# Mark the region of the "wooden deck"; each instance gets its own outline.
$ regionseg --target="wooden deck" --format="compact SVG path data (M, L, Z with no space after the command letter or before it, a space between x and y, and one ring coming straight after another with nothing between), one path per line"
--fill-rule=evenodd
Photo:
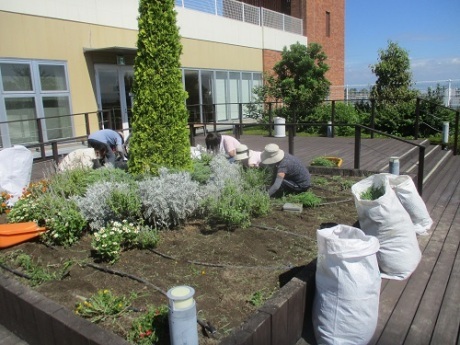
M431 344L435 345L460 344L459 332L460 322L460 255L459 251L460 233L460 156L453 157L450 152L442 151L434 146L429 146L427 152L423 198L434 222L428 236L418 236L419 242L423 254L421 262L415 272L405 281L383 280L381 290L378 325L371 344L391 345L396 344ZM361 169L377 172L387 172L391 155L404 158L400 172L414 174L418 160L418 150L405 143L387 139L366 139L362 141ZM336 156L345 160L341 169L352 169L354 165L354 138L311 138L298 136L294 140L294 154L308 165L313 158L319 156ZM288 137L280 138L245 135L240 138L240 142L246 144L252 150L262 151L267 143L275 143L288 152L289 146ZM32 179L42 178L44 170L49 169L45 163L34 164ZM310 332L307 328L297 344L315 344ZM196 144L204 145L204 136L196 136ZM424 144L423 139L414 142Z

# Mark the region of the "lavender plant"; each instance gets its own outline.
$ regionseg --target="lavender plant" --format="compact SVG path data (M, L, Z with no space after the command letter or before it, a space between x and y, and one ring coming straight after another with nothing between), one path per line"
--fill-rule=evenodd
M141 201L136 183L110 182L98 182L89 186L86 193L83 197L77 196L73 198L85 219L89 222L89 226L93 231L105 226L110 221L121 221L126 220L136 222L141 216Z
M138 182L139 193L142 204L143 214L144 219L149 223L160 229L173 227L183 223L186 219L194 214L199 207L203 196L199 183L191 179L190 173L183 171L184 172L171 173L165 168L159 168L159 176L146 179Z

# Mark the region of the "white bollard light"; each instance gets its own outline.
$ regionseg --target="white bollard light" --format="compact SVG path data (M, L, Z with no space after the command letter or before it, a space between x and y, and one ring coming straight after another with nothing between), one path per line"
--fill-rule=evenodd
M193 298L195 291L192 287L186 286L185 285L171 288L167 293L167 296L169 300L169 322L171 345L187 344L188 345L198 345L197 317L196 312L196 304L194 298Z
M443 128L442 145L442 150L447 150L449 137L449 122L445 121L444 123L443 121Z
M390 157L389 164L389 173L396 175L399 175L399 168L400 166L399 157L398 157L392 156L394 157Z

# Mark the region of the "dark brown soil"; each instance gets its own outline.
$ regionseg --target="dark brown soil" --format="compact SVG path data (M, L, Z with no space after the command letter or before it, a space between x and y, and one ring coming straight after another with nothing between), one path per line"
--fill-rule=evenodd
M316 257L316 230L328 223L353 225L358 218L349 187L360 178L346 177L314 176L312 191L323 199L323 205L313 208L304 208L301 213L283 211L281 202L274 202L273 209L269 215L252 221L252 226L246 229L226 230L209 228L200 220L191 220L183 228L161 232L161 241L154 251L144 250L131 250L123 252L119 261L112 265L95 262L90 250L91 237L87 235L71 248L48 247L36 241L24 243L0 251L0 260L13 251L23 251L45 266L55 269L70 261L74 262L64 280L48 282L33 288L53 300L73 311L77 302L94 294L101 289L109 289L115 294L128 296L135 292L138 297L132 305L137 309L145 309L151 305L160 306L168 302L163 292L177 285L188 285L194 288L198 318L210 322L217 330L214 338L208 338L200 332L200 344L215 344L248 318L258 308L249 301L255 292L267 298L280 288L297 268L307 265ZM130 328L132 320L140 315L141 311L127 314L114 320L108 320L99 324L124 337ZM90 263L119 272L113 274L90 267L84 263ZM25 284L31 284L28 280L17 277ZM1 214L0 223L5 221L5 217ZM6 270L1 273L12 275ZM140 278L143 283L132 278Z

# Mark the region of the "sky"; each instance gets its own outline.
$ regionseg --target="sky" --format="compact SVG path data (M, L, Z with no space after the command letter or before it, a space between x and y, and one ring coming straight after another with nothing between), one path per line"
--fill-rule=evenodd
M366 85L375 83L376 78L369 66L378 63L379 50L386 50L389 41L395 42L408 52L411 66L412 78L413 82L449 80L456 80L460 82L460 0L345 0L345 84L350 85Z

